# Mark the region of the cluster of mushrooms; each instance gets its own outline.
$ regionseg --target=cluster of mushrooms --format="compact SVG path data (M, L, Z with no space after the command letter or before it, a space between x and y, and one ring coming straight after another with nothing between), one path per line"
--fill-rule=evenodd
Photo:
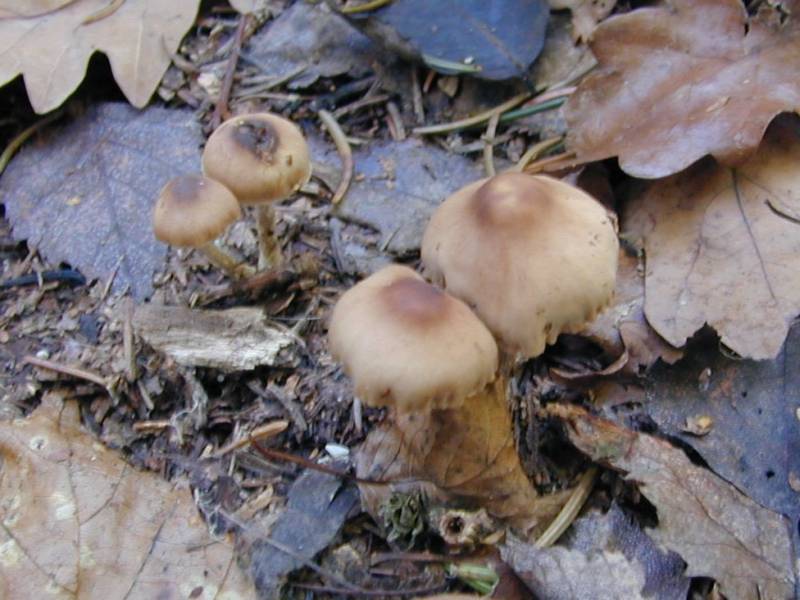
M311 172L311 164L308 146L299 128L291 122L274 114L256 113L231 118L219 126L209 138L202 156L202 174L181 175L168 182L161 191L153 212L153 227L157 239L173 246L197 248L204 253L212 264L238 280L254 274L255 269L235 258L217 245L216 241L232 223L241 218L241 206L256 206L260 253L258 267L277 266L282 262L281 248L275 236L275 217L273 203L290 196L308 182Z
M577 333L610 303L614 292L618 254L616 221L610 212L587 193L556 178L507 172L465 186L443 202L431 218L420 246L424 277L405 265L393 264L373 274L342 294L329 321L329 348L353 381L357 398L368 405L391 407L395 425L415 436L434 412L457 409L468 401L494 401L500 388L506 411L505 382L516 361L537 356L562 333ZM308 147L299 127L276 115L261 113L234 117L221 125L208 139L202 158L202 173L173 178L163 189L153 211L155 237L171 245L200 248L213 263L235 278L249 277L255 271L217 246L215 241L241 214L241 206L256 206L260 248L259 269L281 263L281 250L276 238L273 202L290 196L308 181L311 169Z
M369 406L388 406L396 427L409 439L420 436L420 423L433 422L438 411L448 411L477 402L497 402L498 393L507 412L506 379L518 360L538 356L562 333L577 333L611 302L615 285L619 245L615 218L602 204L580 189L552 177L507 172L466 185L443 202L432 217L422 238L421 255L424 277L404 265L391 265L373 274L344 293L334 308L329 327L330 350L354 382L356 396ZM418 472L420 479L431 474Z

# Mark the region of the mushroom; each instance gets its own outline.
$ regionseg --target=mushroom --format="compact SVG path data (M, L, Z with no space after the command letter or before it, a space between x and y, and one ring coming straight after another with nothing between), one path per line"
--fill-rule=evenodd
M469 184L445 200L433 215L423 237L421 252L425 275L471 306L496 337L502 349L510 355L537 356L562 333L576 333L610 303L615 285L618 251L615 219L601 204L582 190L554 178L509 172Z
M276 266L283 260L280 246L275 236L275 215L272 203L290 196L308 181L311 173L311 165L308 146L299 128L291 122L278 116L266 112L234 117L220 125L208 139L202 158L203 171L205 175L222 183L230 189L242 205L256 205L260 252L259 267Z
M252 268L243 265L228 253L218 247L214 242L226 229L230 224L240 218L241 214L239 203L230 190L220 183L197 174L176 176L163 187L154 208L153 217L153 227L156 238L165 243L175 246L196 248L203 252L214 266L222 269L236 279L252 275Z
M333 356L343 363L345 370L354 381L356 396L370 406L393 406L399 414L460 406L466 397L477 392L494 379L498 363L498 350L492 335L464 303L431 285L411 269L400 265L390 265L366 278L342 295L335 307L329 326L329 345Z

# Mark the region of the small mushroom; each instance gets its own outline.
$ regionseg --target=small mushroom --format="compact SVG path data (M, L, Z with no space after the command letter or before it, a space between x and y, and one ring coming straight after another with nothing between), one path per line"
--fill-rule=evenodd
M223 184L197 174L179 176L169 181L162 189L154 208L153 217L153 229L157 239L173 246L197 248L205 254L211 263L236 278L246 277L252 274L252 268L243 265L232 256L217 246L214 242L226 229L241 216L241 209L235 196Z
M279 116L267 113L255 113L231 118L218 127L208 139L202 158L203 171L206 176L221 182L230 189L242 205L257 205L257 219L260 250L259 267L276 266L282 261L281 248L275 236L275 215L272 203L290 196L302 187L309 179L311 172L309 149L301 131L295 124Z
M465 398L477 392L494 379L498 363L498 350L492 335L464 303L428 283L410 268L392 264L367 278L343 294L335 307L329 326L329 345L333 356L343 363L345 370L354 382L356 395L367 404L373 406L393 406L399 414L461 406Z
M426 275L471 306L497 338L500 345L508 355L537 356L562 333L576 333L610 303L615 285L618 253L618 243L615 219L599 202L578 188L547 176L531 176L519 173L505 173L469 184L444 201L434 214L424 234L421 253Z

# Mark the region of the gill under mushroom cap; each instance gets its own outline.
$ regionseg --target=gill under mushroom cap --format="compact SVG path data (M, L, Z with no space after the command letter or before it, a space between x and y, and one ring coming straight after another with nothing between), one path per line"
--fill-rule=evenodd
M300 129L291 121L270 113L256 113L233 117L220 125L208 139L202 158L203 171L205 175L223 183L231 190L241 203L247 205L275 201L288 197L307 182L311 173L311 164L308 146Z
M153 213L153 227L156 238L165 243L176 246L191 247L199 247L211 242L221 235L229 225L241 217L241 210L237 200L230 190L220 183L197 174L176 176L162 188Z
M576 332L608 305L613 296L618 258L618 243L615 220L601 204L580 189L552 177L506 173L465 186L443 202L434 214L424 234L421 253L426 275L445 286L448 292L468 303L496 336L501 347L511 353L531 357L541 354L547 343L553 343L560 333Z
M498 363L498 350L492 335L464 303L429 284L420 276L408 267L393 264L377 272L347 291L336 304L329 326L329 345L333 356L343 363L345 370L354 382L356 395L370 406L393 406L401 413L461 406L465 398L481 389L494 378Z

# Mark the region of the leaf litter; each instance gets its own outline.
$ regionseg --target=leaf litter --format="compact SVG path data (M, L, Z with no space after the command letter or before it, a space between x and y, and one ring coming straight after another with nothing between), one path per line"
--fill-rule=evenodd
M561 502L546 503L539 490L563 489L574 478L576 464L560 449L550 423L541 420L541 404L554 399L587 399L584 395L556 384L535 360L516 375L510 388L524 395L522 410L483 442L500 450L497 462L483 454L483 445L451 433L459 428L493 430L490 426L463 425L463 417L439 416L445 428L429 432L427 442L445 443L444 453L402 446L396 426L380 425L381 413L349 406L352 393L325 351L322 335L327 307L350 280L347 274L370 272L377 265L397 255L414 260L423 223L440 199L465 182L483 175L476 162L442 151L434 143L400 142L405 127L472 112L477 86L460 77L443 78L415 67L386 70L383 56L374 56L377 77L367 76L354 82L349 74L320 75L306 85L300 64L281 74L293 76L304 85L303 95L283 93L292 77L276 78L258 69L246 46L238 65L229 59L233 24L227 13L202 18L198 32L175 57L182 76L170 80L171 101L196 107L201 120L217 105L219 86L198 84L205 74L219 75L236 67L229 108L234 112L266 108L305 119L322 105L335 113L355 149L356 173L349 195L338 211L331 211L325 199L337 185L338 160L325 148L314 157L335 167L319 170L302 197L278 207L289 260L312 252L322 264L318 280L245 290L215 285L215 278L194 267L202 265L195 256L169 253L167 272L155 279L155 304L191 306L199 303L221 311L257 301L267 316L290 326L296 343L272 366L244 376L223 372L244 365L235 355L194 370L176 366L170 357L136 343L133 353L135 369L126 374L131 354L114 347L112 366L102 365L109 344L90 348L72 334L79 327L91 340L91 323L80 323L74 310L57 322L63 328L43 327L73 298L86 296L49 283L32 295L25 308L1 297L12 308L0 321L4 328L11 318L12 333L22 327L31 333L24 342L28 349L37 331L47 332L41 346L60 360L92 367L121 381L113 404L104 392L80 383L70 387L83 397L86 423L96 425L106 443L131 448L134 463L177 477L191 472L195 501L212 526L223 531L240 517L240 541L249 545L261 535L284 535L288 553L261 540L261 566L283 565L262 580L277 583L268 589L304 588L306 594L322 594L353 583L362 590L384 589L389 581L399 589L409 589L409 572L444 589L442 570L421 566L406 555L385 569L367 560L386 548L386 532L377 532L365 516L348 515L321 500L308 511L313 523L302 530L315 538L306 549L303 536L294 535L299 523L287 516L281 530L281 499L289 488L286 465L263 460L243 450L264 422L278 418L287 432L273 442L317 461L317 449L331 444L331 452L348 454L348 446L355 447L367 432L368 441L356 452L359 469L409 473L391 453L416 461L440 513L462 517L492 544L502 532L502 517L531 532L551 519ZM657 542L665 538L696 569L681 577L679 561L662 552L656 564L671 565L675 577L649 587L650 571L641 561L647 544L629 555L603 542L603 535L592 537L596 545L575 542L587 520L580 520L551 556L563 556L553 563L566 570L600 563L612 553L622 576L605 588L657 598L701 571L717 578L732 598L740 591L716 555L699 557L693 552L696 530L678 531L670 520L648 530L630 520L631 506L625 505L625 517L632 530ZM611 379L628 378L649 366L658 375L671 372L662 360L672 360L678 351L656 333L643 315L642 255L628 254L611 318L593 334L613 354L620 351L627 362L621 370L605 375ZM441 145L450 148L485 148L490 141L500 162L517 161L527 146L544 136L541 124L530 119L501 126L494 140L479 129L456 131ZM33 386L20 397L27 410L46 389L63 384L63 375L13 367ZM711 506L731 490L705 468L679 462L680 473L712 478L699 501ZM703 439L679 432L688 445L714 444L715 427L735 427L724 410L713 412L712 425ZM619 491L608 472L596 484L591 503L607 509L609 497L619 501ZM433 524L431 531L416 539L439 560L453 559L452 549L442 549L436 535L449 533ZM111 329L119 346L125 326L118 308L101 316L101 338ZM799 216L791 194L768 199L772 211L791 218ZM253 255L252 233L247 223L238 224L232 238L244 255ZM527 418L522 468L511 428ZM543 576L566 598L573 582L549 570ZM11 269L39 269L39 258L24 261L14 249ZM250 25L281 11L281 3L268 3L267 12L247 16ZM604 514L590 511L589 522L616 523L618 508ZM359 59L334 43L317 55L320 66L339 51ZM388 512L371 503L368 488L361 485L368 510L379 521ZM347 488L328 475L334 503ZM705 377L710 390L724 389L728 378ZM487 499L486 488L496 484L512 493ZM658 460L670 463L674 447L659 445ZM318 475L307 468L287 494ZM508 98L509 87L492 87L484 96ZM574 571L590 591L595 579L587 571ZM735 468L710 451L709 465ZM749 492L748 480L719 473ZM454 477L460 468L475 474L475 482ZM785 590L773 581L761 590L766 594ZM770 508L787 512L776 503L791 502L791 496L780 496ZM693 347L687 349L689 360L703 359ZM240 10L251 11L257 4L236 2ZM304 3L291 3L286 10L306 10ZM754 456L753 472L768 463ZM405 489L408 480L394 481L393 490ZM691 523L707 524L690 509ZM204 344L184 344L183 349L202 350ZM302 41L313 55L314 39ZM630 417L647 425L647 414ZM328 483L312 486L311 492L329 488ZM485 502L494 514L475 509ZM582 350L570 350L579 365ZM346 39L360 35L348 26ZM189 330L203 330L200 318ZM65 330L65 341L50 332ZM711 416L711 409L688 417ZM14 339L13 355L23 351ZM660 518L664 509L652 497ZM767 572L753 568L753 579ZM522 554L535 554L526 544ZM249 33L241 20L237 29Z

